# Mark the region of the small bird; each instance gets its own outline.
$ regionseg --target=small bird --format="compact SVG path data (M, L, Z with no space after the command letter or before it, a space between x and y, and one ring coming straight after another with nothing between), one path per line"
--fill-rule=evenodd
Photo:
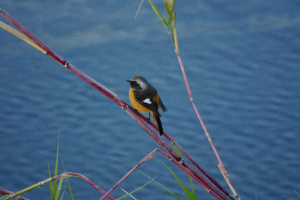
M140 76L135 76L130 79L131 80L125 80L130 83L129 98L134 108L141 112L149 112L152 114L153 118L157 125L158 126L160 135L163 135L163 130L160 118L161 116L158 111L159 106L165 113L167 110L154 87L144 78Z

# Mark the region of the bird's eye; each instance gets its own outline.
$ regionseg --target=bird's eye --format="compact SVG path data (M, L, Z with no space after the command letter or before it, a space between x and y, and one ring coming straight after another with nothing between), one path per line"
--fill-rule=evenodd
M134 86L138 86L139 85L136 81L132 81L131 84Z

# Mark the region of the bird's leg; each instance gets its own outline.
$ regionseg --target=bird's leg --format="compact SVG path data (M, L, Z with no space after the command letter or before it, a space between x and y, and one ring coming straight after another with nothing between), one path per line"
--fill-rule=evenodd
M149 111L149 116L148 120L150 121L150 113Z

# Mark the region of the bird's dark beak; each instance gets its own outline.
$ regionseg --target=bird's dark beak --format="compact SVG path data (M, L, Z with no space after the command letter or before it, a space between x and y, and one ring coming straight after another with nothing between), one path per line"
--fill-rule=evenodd
M130 80L126 80L128 82L132 82Z

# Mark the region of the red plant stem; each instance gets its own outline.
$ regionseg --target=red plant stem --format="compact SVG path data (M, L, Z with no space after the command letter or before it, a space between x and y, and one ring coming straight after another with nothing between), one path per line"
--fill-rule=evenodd
M194 102L192 96L191 92L186 75L181 59L179 55L177 55L178 59L182 72L186 85L189 97L191 102L193 106L197 116L200 122L207 137L216 156L219 163L224 174L228 179L231 185L232 185L232 183L227 173L220 157L212 141L210 136L202 119Z
M198 180L194 180L198 182L200 179L206 186L206 188L210 188L212 194L216 193L224 199L230 199L227 192L225 193L197 172L187 164L183 162L181 158L156 134L145 124L137 114L137 111L130 106L125 102L117 97L117 96L97 82L76 68L61 57L45 45L33 35L24 27L11 17L4 11L0 9L0 14L22 32L29 38L39 46L46 51L48 55L55 59L58 62L74 73L81 78L101 92L112 100L124 109L143 129L157 142L178 162L182 162L182 164L186 169L191 171Z
M100 188L89 179L86 177L80 174L71 172L67 172L60 174L51 178L53 179L51 180L55 180L61 178L76 177L80 178L84 180L90 184L92 186L98 191L103 194L107 193L106 192L106 191ZM115 200L115 198L110 195L106 196L112 200Z
M147 155L136 165L123 177L108 191L104 194L105 195L101 197L100 200L102 200L108 195L122 182L135 170L142 164L146 161L154 157L155 157L155 155L158 149L155 149Z
M123 108L128 104L122 100L116 96L116 95L107 89L99 83L94 80L79 70L71 64L70 64L67 62L66 61L65 67L81 78L92 86L105 95L116 103Z
M0 187L0 194L5 195L10 195L15 193L4 189L1 189ZM18 196L17 199L20 200L30 200L26 198L21 196Z

